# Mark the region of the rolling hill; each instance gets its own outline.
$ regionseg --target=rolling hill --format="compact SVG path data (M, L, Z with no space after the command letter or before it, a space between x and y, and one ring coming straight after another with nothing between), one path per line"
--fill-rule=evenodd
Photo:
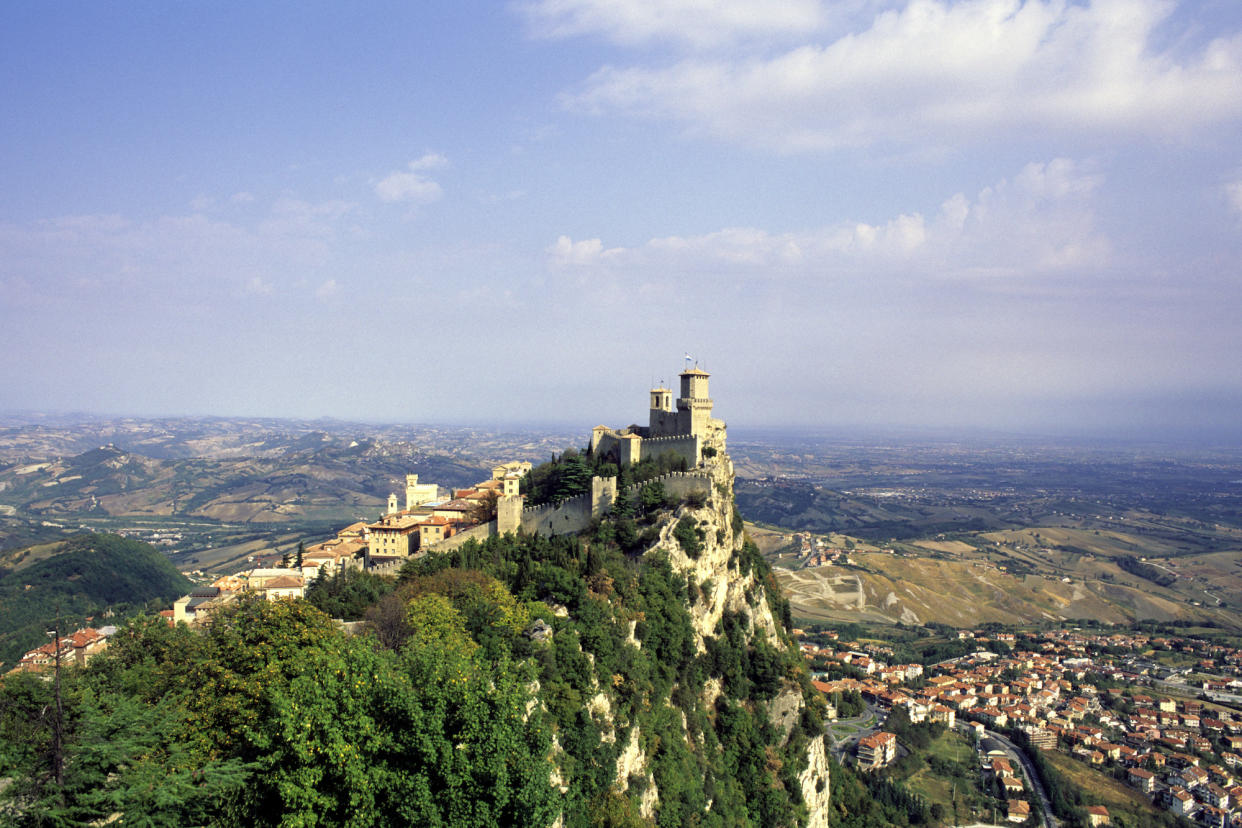
M115 618L140 609L153 600L165 605L189 590L193 585L173 565L149 544L113 535L81 534L60 542L6 552L0 560L0 661L11 665L26 651L46 642L46 632L58 622L63 633L84 625L88 617L96 616L94 623L103 623L99 617L111 610Z

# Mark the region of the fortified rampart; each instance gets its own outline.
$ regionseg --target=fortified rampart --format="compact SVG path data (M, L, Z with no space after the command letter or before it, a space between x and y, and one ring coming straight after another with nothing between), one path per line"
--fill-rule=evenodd
M629 486L626 490L627 496L636 497L641 489L654 483L662 484L667 494L671 495L679 499L684 499L692 494L709 494L711 490L712 480L708 473L699 471L671 472L659 477Z

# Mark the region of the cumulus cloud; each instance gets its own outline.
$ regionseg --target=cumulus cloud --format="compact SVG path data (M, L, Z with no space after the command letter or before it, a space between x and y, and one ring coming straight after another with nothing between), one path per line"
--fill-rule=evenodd
M636 45L656 41L676 41L700 48L729 44L742 39L752 39L775 35L804 34L822 27L826 17L825 7L817 0L785 0L777 4L766 0L658 0L541 0L521 4L517 7L527 18L532 32L538 36L556 38L596 34L625 45Z
M337 294L339 289L338 284L335 279L328 279L318 286L315 291L315 297L322 301L326 300Z
M445 167L448 163L445 157L437 153L429 153L407 164L407 169L392 172L379 181L374 188L376 195L384 202L405 202L417 204L429 204L442 198L443 190L439 184L427 176L428 171Z
M1125 130L1189 140L1198 128L1242 116L1242 35L1236 33L1194 46L1182 41L1164 51L1154 45L1158 28L1169 24L1177 4L1163 0L1098 0L1086 5L1053 0L910 0L900 8L886 10L853 31L768 54L708 55L691 53L673 65L604 66L564 100L573 108L671 119L697 131L748 144L790 151L823 150L887 143L949 143L1032 126L1069 132Z
M558 267L573 267L599 264L616 257L623 250L619 249L604 249L601 239L595 238L574 242L570 237L562 235L547 250L552 262Z
M775 232L757 228L735 227L700 235L659 237L639 246L606 249L599 238L576 241L563 235L547 250L554 265L588 267L605 262L641 273L703 274L715 278L731 272L750 277L817 276L829 273L846 274L840 278L914 277L996 284L1108 265L1112 245L1095 227L1093 197L1103 178L1092 166L1066 159L1029 163L1014 176L985 188L971 198L959 193L947 198L929 218L920 212L902 213L882 223L848 222L805 231Z

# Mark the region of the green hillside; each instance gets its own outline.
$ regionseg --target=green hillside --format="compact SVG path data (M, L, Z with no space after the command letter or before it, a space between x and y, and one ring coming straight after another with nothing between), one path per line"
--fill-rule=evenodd
M118 824L263 825L620 826L828 826L831 774L823 729L823 702L789 636L786 606L766 561L741 532L742 518L734 510L730 465L725 457L699 490L680 495L656 480L578 535L505 534L408 562L396 578L346 571L314 584L307 599L269 602L250 594L217 610L210 624L193 628L141 617L117 633L104 656L62 678L68 731L49 719L49 684L26 674L0 679L0 776L13 779L0 798L32 822L64 813L81 825L120 816ZM352 633L333 622L327 612L363 621ZM905 824L894 814L876 812L867 824ZM52 772L63 755L63 782Z
M7 554L0 566L0 661L11 666L24 652L45 642L47 630L53 628L59 611L61 629L70 631L83 625L88 616L96 616L95 624L102 623L98 617L111 607L119 617L154 600L164 604L185 593L193 586L166 558L148 544L114 535L80 534L58 544L33 547Z

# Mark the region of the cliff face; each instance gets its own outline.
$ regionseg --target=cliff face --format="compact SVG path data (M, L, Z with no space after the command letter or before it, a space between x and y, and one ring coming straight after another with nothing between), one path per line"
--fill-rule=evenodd
M788 638L788 606L767 563L742 532L742 519L733 506L733 466L720 449L706 465L681 473L672 462L648 461L620 470L607 514L596 514L567 532L504 532L411 562L402 572L406 614L461 627L493 669L521 672L532 689L524 735L547 733L549 771L559 815L546 820L559 828L589 828L600 825L825 826L829 788L822 719L823 699L812 688L799 652ZM573 483L578 491L610 463L574 452L532 471L532 478ZM459 615L459 622L443 607L445 599Z
M745 538L733 496L734 471L728 456L722 453L706 467L710 484L705 491L693 492L656 524L656 540L643 555L649 559L667 559L673 572L687 580L687 605L694 649L706 675L696 694L697 707L719 717L732 708L744 709L760 721L769 741L752 747L763 752L770 764L791 763L797 772L772 780L783 789L778 794L801 806L791 809L797 823L820 828L828 826L829 781L828 758L822 730L807 703L814 704L814 690L809 690L800 656L779 616L782 602L777 584L757 550ZM650 770L651 762L639 727L631 729L617 762L616 785L623 792L639 786L639 813L648 820L659 816L660 789ZM696 752L710 748L701 737L696 738L687 711L680 712L687 745ZM742 661L749 663L749 676L739 677L728 659L740 652ZM769 662L780 664L780 675L773 677ZM685 698L684 688L678 687L672 695Z

